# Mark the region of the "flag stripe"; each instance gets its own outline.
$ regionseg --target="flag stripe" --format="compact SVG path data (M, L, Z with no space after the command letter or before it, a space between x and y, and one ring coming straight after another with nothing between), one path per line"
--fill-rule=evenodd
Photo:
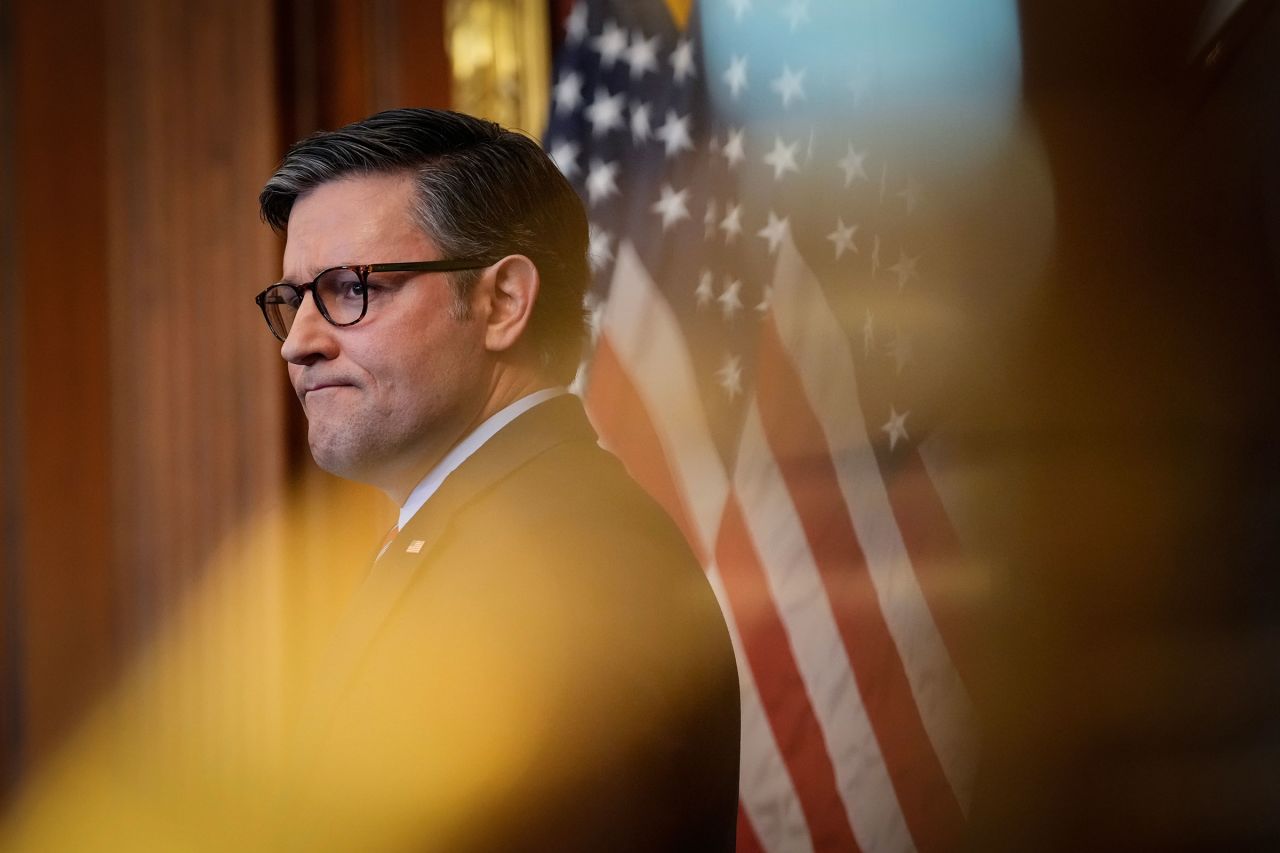
M785 355L772 319L765 322L757 385L766 435L802 522L848 655L906 820L918 848L924 851L950 850L963 823L962 812L925 729L901 658L879 605L877 592L845 504L827 441L803 391L803 384Z
M704 559L711 584L725 612L738 663L742 712L742 750L740 765L741 777L751 783L742 785L744 805L755 817L755 822L769 842L769 850L805 851L812 849L798 798L759 699L732 613L727 605L728 598L717 565ZM634 478L659 501L683 530L690 530L690 522L683 514L685 505L654 425L606 334L601 337L586 401L594 424L607 444L621 448L620 457ZM604 395L593 390L599 386L608 390ZM691 540L695 549L700 546L695 535Z
M972 626L982 590L966 567L955 529L926 467L920 450L913 446L905 450L885 479L888 500L922 591L939 632L962 681L971 684L973 669L970 662L973 652Z
M762 705L741 637L728 607L728 599L718 567L714 564L708 568L708 577L726 614L739 671L739 680L742 705L742 734L743 748L740 771L742 801L755 831L755 837L767 850L791 853L811 853L813 848L805 818L794 787Z
M665 452L635 389L622 365L608 336L603 334L597 345L592 366L592 377L587 389L586 402L593 424L609 450L623 459L630 474L667 512L681 529L700 562L705 566L710 560L701 534L691 525L691 517L683 497L668 469Z
M617 298L609 300L587 390L588 409L606 444L616 451L631 472L664 506L690 538L692 548L703 553L708 578L725 613L738 664L742 710L742 742L741 765L743 805L767 850L805 853L812 848L800 803L760 700L718 566L705 557L713 540L707 530L683 514L692 506L703 506L702 519L720 519L728 481L708 436L687 350L667 302L641 265L626 262L634 253L627 244L620 248L622 274L630 278L615 280ZM638 326L648 330L642 335L625 333ZM667 451L673 445L683 448L682 454Z
M962 811L967 801L975 763L971 734L974 724L972 704L929 609L896 522L861 405L852 351L819 283L788 236L781 242L770 317L761 340L761 365L774 364L786 373L776 386L783 406L801 405L815 418L809 429L801 430L793 423L788 452L814 456L819 447L834 464L837 488L832 497L844 503L887 627L929 739ZM789 408L774 411L761 393L762 411L783 416L779 427L788 425ZM770 435L772 443L787 434Z
M743 644L743 649L756 677L761 700L797 791L816 850L858 850L837 786L835 772L784 627L768 589L767 581L750 538L736 498L732 494L727 504L716 554L730 604Z
M733 484L769 583L769 589L783 619L805 684L835 766L839 787L855 835L864 850L908 850L914 847L873 730L862 703L835 616L825 594L823 580L785 482L769 448L757 405L750 405ZM875 606L872 595L867 604Z
M736 835L736 853L765 853L765 849L760 841L744 808L739 805Z
M728 477L710 436L690 356L677 318L629 241L623 241L619 247L603 327L628 375L633 377L637 398L648 415L663 421L658 431L664 454L682 485L692 529L696 531L704 555L712 550L728 490Z

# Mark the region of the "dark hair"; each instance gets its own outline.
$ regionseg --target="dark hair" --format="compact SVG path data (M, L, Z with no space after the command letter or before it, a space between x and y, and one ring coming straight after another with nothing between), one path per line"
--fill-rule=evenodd
M587 262L587 222L584 208L573 188L535 141L491 122L455 112L429 109L388 110L334 131L317 132L293 145L258 197L262 218L278 232L284 233L296 197L322 184L344 177L405 171L414 175L417 185L416 219L447 257L502 257L509 254L527 255L539 271L541 285L527 333L549 375L569 381L580 359L585 330L583 299L589 276ZM454 273L454 283L461 301L479 273Z

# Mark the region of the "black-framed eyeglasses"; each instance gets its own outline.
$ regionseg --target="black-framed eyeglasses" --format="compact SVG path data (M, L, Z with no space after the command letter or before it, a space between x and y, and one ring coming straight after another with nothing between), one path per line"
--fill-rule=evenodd
M312 292L315 303L321 314L329 323L341 327L353 325L363 318L368 311L370 286L367 279L371 273L390 272L446 272L481 269L495 263L497 259L481 258L461 258L444 260L336 266L323 270L310 283L298 285L286 282L273 284L254 297L272 334L281 342L285 340L308 290Z

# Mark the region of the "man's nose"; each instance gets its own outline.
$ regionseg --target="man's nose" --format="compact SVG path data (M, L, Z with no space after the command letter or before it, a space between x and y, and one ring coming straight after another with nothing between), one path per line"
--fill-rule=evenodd
M337 354L337 342L333 334L334 328L321 314L315 302L314 293L306 293L303 298L289 331L281 348L281 355L289 363L300 365L307 365L319 360L333 359Z

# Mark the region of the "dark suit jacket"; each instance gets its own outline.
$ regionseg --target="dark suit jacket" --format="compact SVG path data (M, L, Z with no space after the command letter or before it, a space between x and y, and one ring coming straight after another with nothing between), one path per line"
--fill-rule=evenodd
M519 850L732 850L737 806L739 715L736 671L727 629L704 574L672 522L630 479L616 459L601 449L576 397L560 397L537 406L508 425L461 465L398 535L374 567L341 626L321 684L301 723L305 754L297 784L301 847L310 849Z

